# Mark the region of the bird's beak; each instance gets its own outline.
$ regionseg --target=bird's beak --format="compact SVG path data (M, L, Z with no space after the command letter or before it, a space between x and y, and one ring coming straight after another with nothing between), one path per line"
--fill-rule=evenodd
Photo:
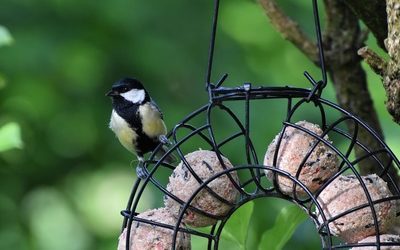
M113 96L117 96L119 93L113 90L110 90L110 91L106 93L106 96L112 97Z

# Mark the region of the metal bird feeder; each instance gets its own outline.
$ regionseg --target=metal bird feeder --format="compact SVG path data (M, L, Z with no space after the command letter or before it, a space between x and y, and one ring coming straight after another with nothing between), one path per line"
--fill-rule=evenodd
M320 97L327 81L318 11L317 0L312 0L322 79L318 81L305 71L304 75L311 84L311 88L253 86L249 83L245 83L240 86L231 88L221 86L227 78L227 73L217 82L212 84L211 77L219 8L219 0L215 0L206 84L209 100L207 104L190 114L177 124L168 135L171 144L167 153L161 159L155 158L161 144L145 162L137 167L138 178L134 184L126 209L121 212L124 218L123 227L126 231L126 250L131 249L132 241L131 237L132 225L138 222L170 230L172 239L171 249L185 249L176 245L176 240L179 232L202 238L208 242L208 249L218 249L221 232L232 214L242 205L257 198L268 197L280 198L295 203L305 211L314 223L321 240L321 249L361 249L371 247L366 249L383 249L389 246L400 246L400 242L384 242L379 235L383 234L378 211L379 204L396 204L400 197L400 190L395 176L400 166L400 162L381 138L369 125L336 104ZM315 141L302 161L296 174L292 174L279 168L278 157L280 148L274 152L273 164L265 165L259 160L254 143L254 132L251 132L252 124L252 117L250 113L256 101L268 107L270 101L277 100L285 105L283 119L274 119L282 124L280 135L276 139L276 145L280 145L284 139L284 131L289 129L300 131ZM366 202L332 215L329 214L321 201L321 195L338 177L352 175L355 182L361 189ZM175 226L138 217L138 205L143 197L143 192L151 186L180 204L180 209ZM317 190L311 190L299 178L303 166L318 145L324 145L338 156L338 170L320 185ZM372 222L367 226L372 230L373 242L348 242L338 241L332 230L338 220L361 210L368 211ZM158 172L172 174L176 166L163 161L169 153L178 156L198 182L199 186L186 201L182 201L167 189L166 180L159 177ZM206 180L199 178L185 158L185 153L190 149L195 150L200 147L215 152L223 169ZM222 202L229 203L231 209L223 216L216 216L190 205L200 192L207 192ZM370 190L369 185L360 172L366 162L374 166L374 173L387 183L390 194L376 200ZM217 221L207 233L192 227L184 227L184 217L190 209L204 216L211 217ZM209 184L224 175L240 195L234 202L229 202L209 188ZM300 109L314 110L318 117L318 123L323 133L317 134L295 123L295 117L301 116ZM220 137L215 127L215 111L225 115L230 121L229 125L235 132ZM232 147L242 149L243 155L235 157L242 160L231 168L227 168L222 157L231 157L227 148ZM283 192L279 184L279 178L284 177L292 184L292 192ZM376 148L371 148L364 143L365 138L361 138L360 134L376 142ZM235 110L230 107L230 103L239 103L242 110ZM298 195L296 189L302 189L305 195ZM239 176L239 182L233 177L234 173ZM325 139L328 134L333 143ZM271 175L268 179L265 170ZM340 140L340 145L334 142Z

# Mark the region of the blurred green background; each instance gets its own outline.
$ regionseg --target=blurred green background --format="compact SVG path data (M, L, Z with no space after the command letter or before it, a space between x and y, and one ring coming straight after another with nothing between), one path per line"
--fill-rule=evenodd
M135 157L121 147L107 126L111 109L110 100L103 95L115 80L127 76L140 78L164 112L166 124L170 128L190 112L208 102L204 84L212 6L212 1L156 0L74 1L64 0L45 0L38 2L30 0L0 0L0 23L10 31L14 41L0 48L0 127L14 121L20 126L23 143L15 142L19 148L0 153L0 249L48 249L67 250L116 249L122 218L119 213L125 206L136 175L131 163ZM300 52L273 30L259 5L255 1L245 0L222 1L220 25L218 32L214 81L224 72L231 73L227 85L233 86L248 81L257 84L309 86L302 74L306 69L318 78L319 72ZM272 227L276 214L288 203L274 199L256 200L249 233L252 242L259 241L263 232ZM386 135L398 133L399 129L391 120L384 107L385 95L378 77L367 69L370 87ZM312 222L301 225L285 249L320 249L319 240ZM280 1L284 8L312 35L313 28L310 2L304 1ZM159 207L161 202L150 190L144 195L145 207ZM395 136L387 136L389 146L400 155L400 146ZM329 85L323 97L335 101L333 89ZM270 140L259 138L260 151L265 150ZM11 123L12 133L18 134L18 127ZM271 139L277 130L265 131ZM371 38L368 42L375 48L375 41ZM223 128L226 124L218 122L217 127ZM261 113L260 121L266 123Z

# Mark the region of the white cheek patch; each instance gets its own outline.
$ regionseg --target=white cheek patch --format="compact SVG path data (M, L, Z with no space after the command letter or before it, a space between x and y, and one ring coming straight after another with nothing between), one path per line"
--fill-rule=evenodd
M133 103L140 103L144 101L145 97L145 91L143 90L133 89L127 92L119 94L124 98L124 99Z

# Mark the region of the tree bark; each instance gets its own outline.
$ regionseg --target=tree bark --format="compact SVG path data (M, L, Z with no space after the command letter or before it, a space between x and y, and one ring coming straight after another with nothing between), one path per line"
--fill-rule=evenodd
M393 119L396 123L400 124L400 0L387 0L386 6L388 29L388 37L385 41L385 45L387 49L389 57L388 62L366 47L359 50L359 53L376 73L380 75L383 79L383 86L386 92L387 98L386 105L388 112L392 115Z
M373 128L380 136L383 140L383 134L377 114L373 104L372 98L368 89L366 75L361 64L361 59L357 53L358 49L363 45L366 38L365 32L361 31L358 19L344 2L335 0L325 0L327 24L325 32L325 47L327 51L327 66L335 88L338 101L341 106L355 114ZM363 129L359 131L358 139L372 151L383 148L376 139L370 135L367 130ZM379 168L375 159L371 157L359 164L361 174L365 175L378 172ZM385 167L391 162L389 156L384 154L378 157ZM360 147L355 147L356 158L362 157L366 152ZM397 177L395 169L391 167L389 170L390 175ZM348 124L350 134L354 132L352 124ZM386 175L382 177L387 181L389 181ZM399 178L396 178L396 182L399 183Z
M323 45L325 52L327 69L336 91L337 98L339 105L355 114L372 127L383 138L382 130L373 103L371 96L368 90L366 76L361 64L361 60L356 51L363 45L366 38L366 32L361 32L358 19L343 1L333 0L324 0L327 20L324 35ZM274 0L260 0L260 2L273 25L282 33L284 37L290 41L309 57L308 58L319 66L318 58L316 55L317 49L315 45L311 54L302 44L313 44L306 36L298 34L303 34L299 27L288 17L283 13ZM371 150L381 148L379 144L368 134L366 130L360 130L357 138ZM368 174L372 172L376 172L376 162L372 159L368 159L360 163L360 169L362 174ZM357 158L362 156L366 153L358 147L355 148ZM288 23L290 21L292 29L283 29L288 25L281 22ZM349 123L349 132L353 133L354 126ZM298 41L302 39L308 41Z
M386 5L385 1L381 0L344 0L345 4L349 7L358 18L363 21L368 28L373 34L376 38L378 43L382 49L387 50L384 44L384 40L387 38L388 30L387 26L386 9Z

